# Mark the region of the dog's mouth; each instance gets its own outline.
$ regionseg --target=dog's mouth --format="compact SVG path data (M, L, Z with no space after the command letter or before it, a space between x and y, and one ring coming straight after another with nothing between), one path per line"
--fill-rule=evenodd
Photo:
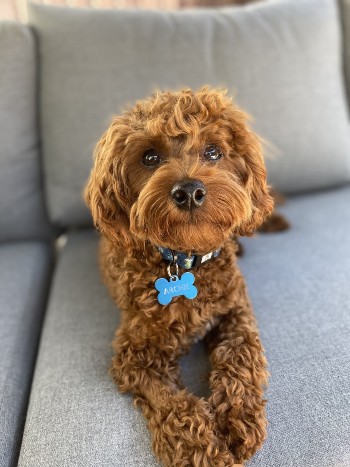
M142 240L147 240L156 246L166 247L173 250L201 254L205 254L220 248L227 239L234 234L244 220L250 215L250 209L245 209L246 205L230 205L225 208L210 205L209 200L199 209L192 211L184 211L176 207L169 201L150 206L144 210L138 201L132 206L130 217L130 230L134 235Z
M221 247L225 240L231 236L234 226L230 225L224 226L209 222L200 224L191 220L187 223L179 222L170 223L164 228L155 229L147 223L143 224L143 228L139 228L139 222L133 223L131 230L138 238L149 241L156 246L166 247L176 251L189 252L193 254L205 254Z
M153 175L141 191L130 212L130 229L132 234L144 241L148 240L154 245L168 248L179 251L190 251L202 254L218 249L252 214L252 210L250 198L245 188L232 176L226 171L209 168L200 168L187 174L174 170L170 176L168 167L164 166Z

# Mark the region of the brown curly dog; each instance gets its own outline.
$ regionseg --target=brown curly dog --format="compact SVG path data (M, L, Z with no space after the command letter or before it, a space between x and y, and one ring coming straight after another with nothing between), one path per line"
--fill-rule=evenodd
M232 237L239 235L251 235L272 211L273 201L266 186L266 174L259 140L247 127L245 114L235 106L225 92L205 87L195 92L188 90L158 93L140 102L121 116L116 118L97 145L94 164L85 194L96 226L102 235L100 247L100 264L104 279L112 296L122 311L122 320L113 344L115 355L112 362L111 373L121 392L132 392L147 419L156 455L165 466L232 466L249 458L260 448L266 435L265 402L263 392L267 379L266 362L244 280L236 264L236 244ZM192 343L205 336L207 340L212 370L210 377L211 396L206 400L193 395L184 388L179 372L178 358L188 351ZM195 277L196 297L191 299L184 295L193 290L193 285L179 285L183 281L175 275L177 267L181 275L186 267ZM162 292L155 289L155 281L160 278L167 279L169 287ZM161 293L171 295L168 305L159 303ZM192 268L194 262L200 263L198 267Z

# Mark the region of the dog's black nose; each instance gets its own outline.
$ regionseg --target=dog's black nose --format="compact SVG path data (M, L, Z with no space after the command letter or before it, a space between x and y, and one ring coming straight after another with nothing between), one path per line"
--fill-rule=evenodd
M185 179L175 184L171 191L171 196L176 205L180 208L186 210L191 210L200 207L203 203L205 199L206 193L205 185L199 180L191 179Z

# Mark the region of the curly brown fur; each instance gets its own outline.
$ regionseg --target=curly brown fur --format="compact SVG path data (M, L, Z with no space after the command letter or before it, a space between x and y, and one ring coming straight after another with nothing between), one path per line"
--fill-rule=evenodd
M259 227L258 230L259 232L268 233L281 232L289 229L290 225L287 219L281 214L278 211L274 210ZM275 207L276 206L285 204L285 197L280 193L275 190L276 189L271 188L269 192L274 200Z
M113 122L100 141L95 151L95 162L86 190L86 200L91 209L94 221L102 236L99 255L102 274L109 290L122 312L122 321L113 343L115 354L112 363L111 373L121 392L131 392L148 421L155 453L165 466L231 466L252 456L261 445L266 435L265 403L262 392L267 380L266 362L244 280L236 264L236 243L230 239L236 235L251 235L272 211L273 201L266 185L266 174L259 140L247 127L245 114L234 105L225 92L204 87L196 92L190 90L160 93L140 102ZM196 299L190 300L182 296L174 298L168 306L158 304L154 283L157 278L166 276L166 266L155 244L182 251L204 253L222 246L221 254L214 261L201 265L195 272L195 283L199 291ZM188 351L193 342L206 336L209 345L212 370L210 378L211 396L206 400L190 394L183 386L178 364L179 357ZM189 178L199 180L205 185L207 192L204 204L193 212L178 209L169 193L176 182ZM151 148L157 150L164 160L157 168L149 169L142 164L143 153ZM216 163L203 161L203 152L208 143L218 146L223 154L222 159Z
M284 216L279 213L275 211L271 214L259 228L258 230L259 232L268 233L281 232L289 229L290 225L288 221Z

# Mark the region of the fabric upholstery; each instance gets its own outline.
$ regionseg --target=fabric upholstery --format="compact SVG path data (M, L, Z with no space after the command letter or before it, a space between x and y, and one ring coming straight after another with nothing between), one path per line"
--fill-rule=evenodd
M343 43L344 69L346 78L346 82L348 101L350 104L350 0L339 0L339 2L341 13L341 17L343 29Z
M291 230L282 234L260 235L244 242L246 253L240 262L247 280L269 362L271 375L268 396L269 437L263 448L250 463L249 467L312 467L324 465L346 467L350 466L350 408L348 403L350 395L350 345L349 341L350 311L349 273L350 269L350 244L347 237L350 224L350 187L327 192L295 197L290 200L284 210L293 226ZM150 439L143 416L134 409L129 395L120 395L107 374L111 355L110 343L119 320L118 313L101 282L97 267L97 237L89 232L70 235L58 265L42 339L32 392L19 465L25 467L85 466L152 467L157 465L150 448ZM209 367L203 344L199 343L182 363L186 384L197 395L207 395L206 375Z
M36 100L37 74L36 51L33 35L28 27L14 22L0 22L0 176L0 240L36 238L49 236L49 230L44 211L39 162Z
M120 112L124 105L147 96L156 88L198 87L204 84L227 87L237 100L254 118L254 128L268 143L267 153L275 155L267 160L271 182L282 191L290 192L336 185L350 179L350 136L342 69L340 28L336 0L281 0L257 3L246 7L234 7L215 10L189 10L177 12L152 11L67 9L30 4L30 21L38 37L41 68L41 118L48 203L51 219L61 225L84 226L91 220L80 196L91 167L93 148L114 115Z
M97 266L97 236L87 233L71 235L58 264L56 271L37 364L19 465L40 467L61 466L138 466L142 467L155 464L149 446L150 440L141 414L134 410L130 396L120 397L108 375L108 369L112 353L110 344L120 317L101 282Z
M263 235L244 242L246 253L241 263L242 270L248 280L249 291L256 311L270 367L271 383L267 394L268 402L269 435L265 445L248 467L282 466L289 467L312 467L324 465L350 467L350 343L349 339L350 325L350 245L348 232L350 228L350 188L348 188L297 197L288 202L284 211L292 225L291 231L279 234Z
M26 411L41 326L50 279L52 264L52 253L50 247L44 243L26 242L18 243L3 243L0 247L0 390L0 467L16 467L21 442Z

